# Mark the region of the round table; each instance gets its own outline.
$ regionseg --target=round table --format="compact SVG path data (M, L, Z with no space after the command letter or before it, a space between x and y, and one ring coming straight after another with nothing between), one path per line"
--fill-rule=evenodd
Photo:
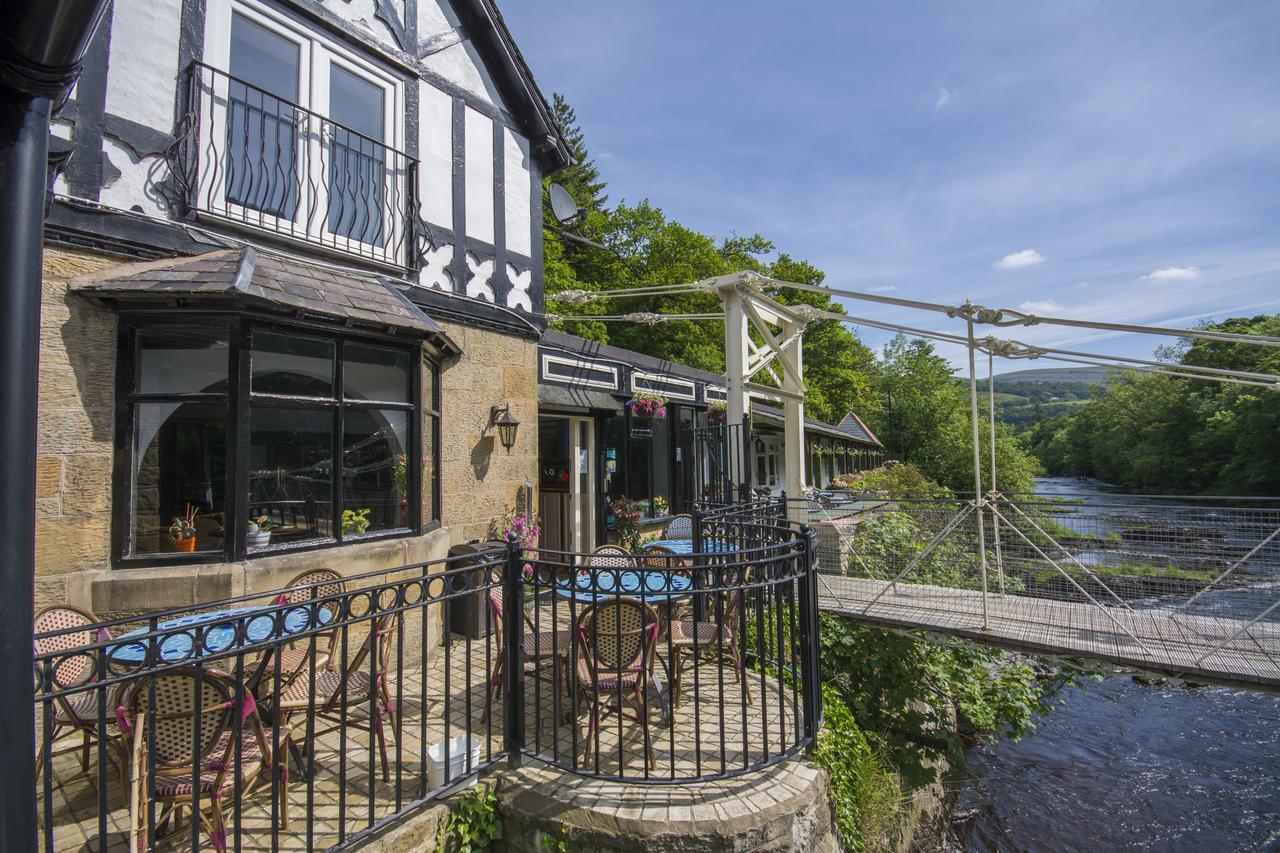
M672 602L692 594L692 581L690 577L673 571L624 569L599 567L591 569L578 571L573 586L564 581L555 589L558 595L580 601L597 601L622 596L639 597L646 601Z
M146 661L148 644L160 641L160 661L167 662L178 661L197 656L192 654L198 626L217 622L203 632L204 653L218 653L240 646L261 642L273 637L279 613L284 617L279 637L298 634L332 621L334 615L324 607L317 610L318 625L311 619L311 607L304 602L293 605L269 605L213 611L159 622L154 632L166 635L133 643L121 642L153 633L151 628L143 628L121 634L108 652L113 661L142 664ZM245 627L243 636L237 638L237 629L243 623Z
M643 543L644 547L660 546L669 550L680 556L688 556L694 553L692 539L660 539ZM708 540L702 543L703 550L698 553L728 553L738 550L734 543L723 540Z

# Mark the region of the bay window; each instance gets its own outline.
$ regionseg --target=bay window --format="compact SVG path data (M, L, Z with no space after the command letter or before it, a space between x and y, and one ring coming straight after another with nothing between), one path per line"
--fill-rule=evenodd
M121 455L126 462L118 467L117 502L117 557L121 564L240 558L302 547L317 547L366 538L411 534L421 529L424 515L437 518L438 375L434 362L424 356L421 347L235 318L210 317L176 326L161 319L121 323Z

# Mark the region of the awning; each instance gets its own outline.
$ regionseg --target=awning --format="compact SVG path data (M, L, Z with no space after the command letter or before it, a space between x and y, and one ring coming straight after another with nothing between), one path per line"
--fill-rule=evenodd
M547 406L599 410L620 413L624 408L622 401L607 392L586 388L546 384L538 384L538 397L540 406Z

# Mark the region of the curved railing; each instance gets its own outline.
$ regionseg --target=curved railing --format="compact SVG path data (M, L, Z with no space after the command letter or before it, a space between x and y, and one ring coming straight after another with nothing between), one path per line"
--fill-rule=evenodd
M496 763L536 759L582 775L633 782L668 783L726 778L766 767L810 745L820 722L813 536L784 517L779 503L700 512L683 554L647 554L603 565L590 555L506 547L338 579L305 576L291 587L135 617L98 621L69 611L39 624L34 657L40 850L115 846L125 838L132 849L151 850L189 831L173 818L172 806L203 816L205 829L182 845L210 848L218 834L255 849L338 848L361 843L404 815ZM611 614L640 613L633 637L613 629ZM622 646L639 636L642 655L618 669Z
M810 745L819 723L816 604L813 595L813 541L807 529L784 519L780 501L695 512L693 538L676 553L650 552L635 557L540 550L522 556L519 588L527 619L507 623L509 647L522 643L526 664L518 674L525 724L515 728L525 736L518 752L583 776L648 783L703 781L740 775L769 766Z

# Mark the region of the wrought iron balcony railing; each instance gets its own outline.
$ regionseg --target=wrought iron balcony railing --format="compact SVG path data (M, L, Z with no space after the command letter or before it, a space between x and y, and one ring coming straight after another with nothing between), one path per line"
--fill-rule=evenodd
M187 69L187 110L174 151L172 167L189 211L261 229L297 241L325 247L398 267L413 267L415 238L417 161L396 148L220 70L195 61Z

